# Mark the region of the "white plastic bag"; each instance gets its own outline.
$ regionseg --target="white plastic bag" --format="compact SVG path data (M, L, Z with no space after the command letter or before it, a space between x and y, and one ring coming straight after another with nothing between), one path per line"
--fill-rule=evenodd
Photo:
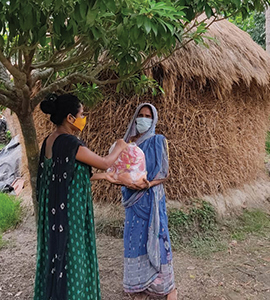
M120 154L117 159L114 163L113 166L108 169L107 172L114 172L114 178L122 183L122 184L127 186L131 184L138 184L143 183L144 179L146 179L147 172L146 169L145 156L143 151L134 143L130 143ZM111 152L115 146L115 142L110 149L109 152Z

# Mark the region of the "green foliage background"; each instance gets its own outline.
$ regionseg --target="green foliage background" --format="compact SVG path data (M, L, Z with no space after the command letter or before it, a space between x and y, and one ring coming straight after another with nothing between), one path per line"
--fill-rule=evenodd
M231 23L232 22L244 31L245 31L250 34L251 37L254 41L265 49L266 45L265 37L266 39L265 30L265 12L259 12L255 11L250 14L250 16L245 19L240 15L238 15L235 17L230 19Z

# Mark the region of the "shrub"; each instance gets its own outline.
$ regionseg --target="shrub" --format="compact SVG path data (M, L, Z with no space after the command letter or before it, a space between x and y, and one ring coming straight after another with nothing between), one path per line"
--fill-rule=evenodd
M214 207L210 203L199 200L194 200L192 204L186 212L176 209L172 209L168 211L168 222L171 241L173 249L178 250L187 248L196 255L201 256L207 256L211 253L223 250L225 249L225 243L220 239L219 228Z
M270 133L268 130L266 138L265 147L267 154L270 154Z
M0 231L4 231L8 229L17 225L20 220L21 213L20 200L18 200L15 196L7 195L9 194L0 193Z

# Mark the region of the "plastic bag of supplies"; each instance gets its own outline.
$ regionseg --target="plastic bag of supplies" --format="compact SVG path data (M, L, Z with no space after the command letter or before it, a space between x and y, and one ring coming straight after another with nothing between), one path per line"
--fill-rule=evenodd
M117 159L112 166L106 172L114 172L114 178L122 183L122 185L138 184L143 183L144 179L146 179L147 173L146 169L145 156L143 151L134 143L130 143L120 154ZM115 142L110 149L109 152L111 152L115 146Z

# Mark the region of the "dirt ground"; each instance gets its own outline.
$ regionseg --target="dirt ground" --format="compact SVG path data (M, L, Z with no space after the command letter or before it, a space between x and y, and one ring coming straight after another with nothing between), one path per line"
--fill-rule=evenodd
M251 237L243 242L239 242L233 246L228 245L228 251L219 252L206 259L195 257L185 252L174 252L174 264L176 283L179 293L179 299L198 300L202 299L213 300L232 300L253 299L259 300L270 299L270 232L268 237ZM29 213L22 224L15 230L5 233L3 237L8 242L6 246L0 250L0 300L6 300L16 299L25 300L32 299L33 295L34 273L35 267L36 238L34 217ZM123 240L98 234L97 239L102 295L103 300L123 300L134 299L131 295L124 294L122 290L123 261L122 257L123 249Z

